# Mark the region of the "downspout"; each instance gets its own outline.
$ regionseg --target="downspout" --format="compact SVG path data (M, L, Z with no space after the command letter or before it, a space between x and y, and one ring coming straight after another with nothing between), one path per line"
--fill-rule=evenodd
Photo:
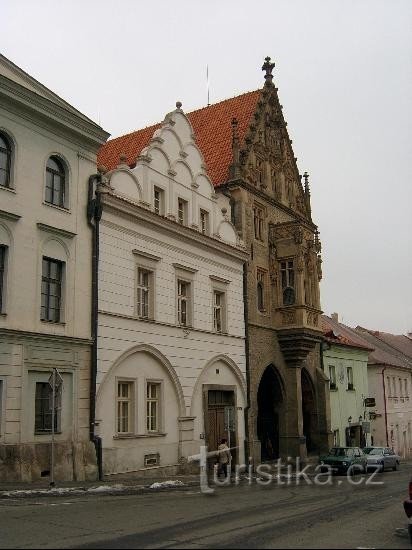
M90 439L95 447L99 481L103 479L102 455L102 441L100 437L95 435L96 415L96 398L97 376L98 344L98 275L99 253L99 224L102 210L100 200L100 193L94 191L102 181L101 173L90 175L88 183L88 198L87 213L88 223L92 231L92 293L91 326L92 347L91 358L90 389L89 435Z
M387 367L385 366L382 371L383 394L384 400L384 407L385 421L386 441L386 446L389 447L388 432L387 412L386 395L386 389L384 373L385 373Z
M243 264L243 291L244 313L245 346L245 362L246 372L247 394L247 403L244 416L245 420L246 439L245 450L245 458L250 458L250 437L251 435L249 429L249 415L251 403L250 402L250 371L249 348L249 338L248 315L248 301L247 278L247 269L248 263L246 260Z

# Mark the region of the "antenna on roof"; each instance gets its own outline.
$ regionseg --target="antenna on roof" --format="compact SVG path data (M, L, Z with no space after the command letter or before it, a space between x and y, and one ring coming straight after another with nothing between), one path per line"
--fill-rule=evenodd
M210 89L209 72L208 65L207 63L206 70L207 88L207 106L210 106Z

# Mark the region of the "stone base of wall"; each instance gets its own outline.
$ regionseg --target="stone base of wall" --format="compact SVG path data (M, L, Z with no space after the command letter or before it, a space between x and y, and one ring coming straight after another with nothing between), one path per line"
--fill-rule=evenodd
M38 444L0 445L0 482L31 482L49 479L51 466L51 443L40 443ZM98 474L94 444L86 440L85 442L59 442L55 444L55 462L54 477L56 481L97 481Z

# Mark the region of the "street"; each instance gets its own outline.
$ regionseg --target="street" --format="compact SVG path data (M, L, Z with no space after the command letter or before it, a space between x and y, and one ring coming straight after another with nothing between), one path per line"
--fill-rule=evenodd
M307 485L303 480L298 487L293 479L291 485L277 485L261 486L256 483L218 488L213 495L201 495L199 488L143 495L35 498L0 501L0 548L78 548L197 548L201 547L244 548L410 548L408 539L397 537L394 531L407 525L402 503L407 494L410 471L409 465L403 465L401 472L388 472L375 478L385 483L375 486L362 484L358 486L349 485L345 477L335 477L331 486Z

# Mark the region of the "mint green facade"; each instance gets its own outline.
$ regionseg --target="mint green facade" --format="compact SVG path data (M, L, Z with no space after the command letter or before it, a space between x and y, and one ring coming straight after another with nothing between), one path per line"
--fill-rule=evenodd
M325 349L323 353L324 370L330 381L331 430L334 434L334 446L365 446L371 444L369 429L369 417L368 410L364 405L364 401L368 396L368 374L367 369L368 351L343 344L328 343L330 349Z

